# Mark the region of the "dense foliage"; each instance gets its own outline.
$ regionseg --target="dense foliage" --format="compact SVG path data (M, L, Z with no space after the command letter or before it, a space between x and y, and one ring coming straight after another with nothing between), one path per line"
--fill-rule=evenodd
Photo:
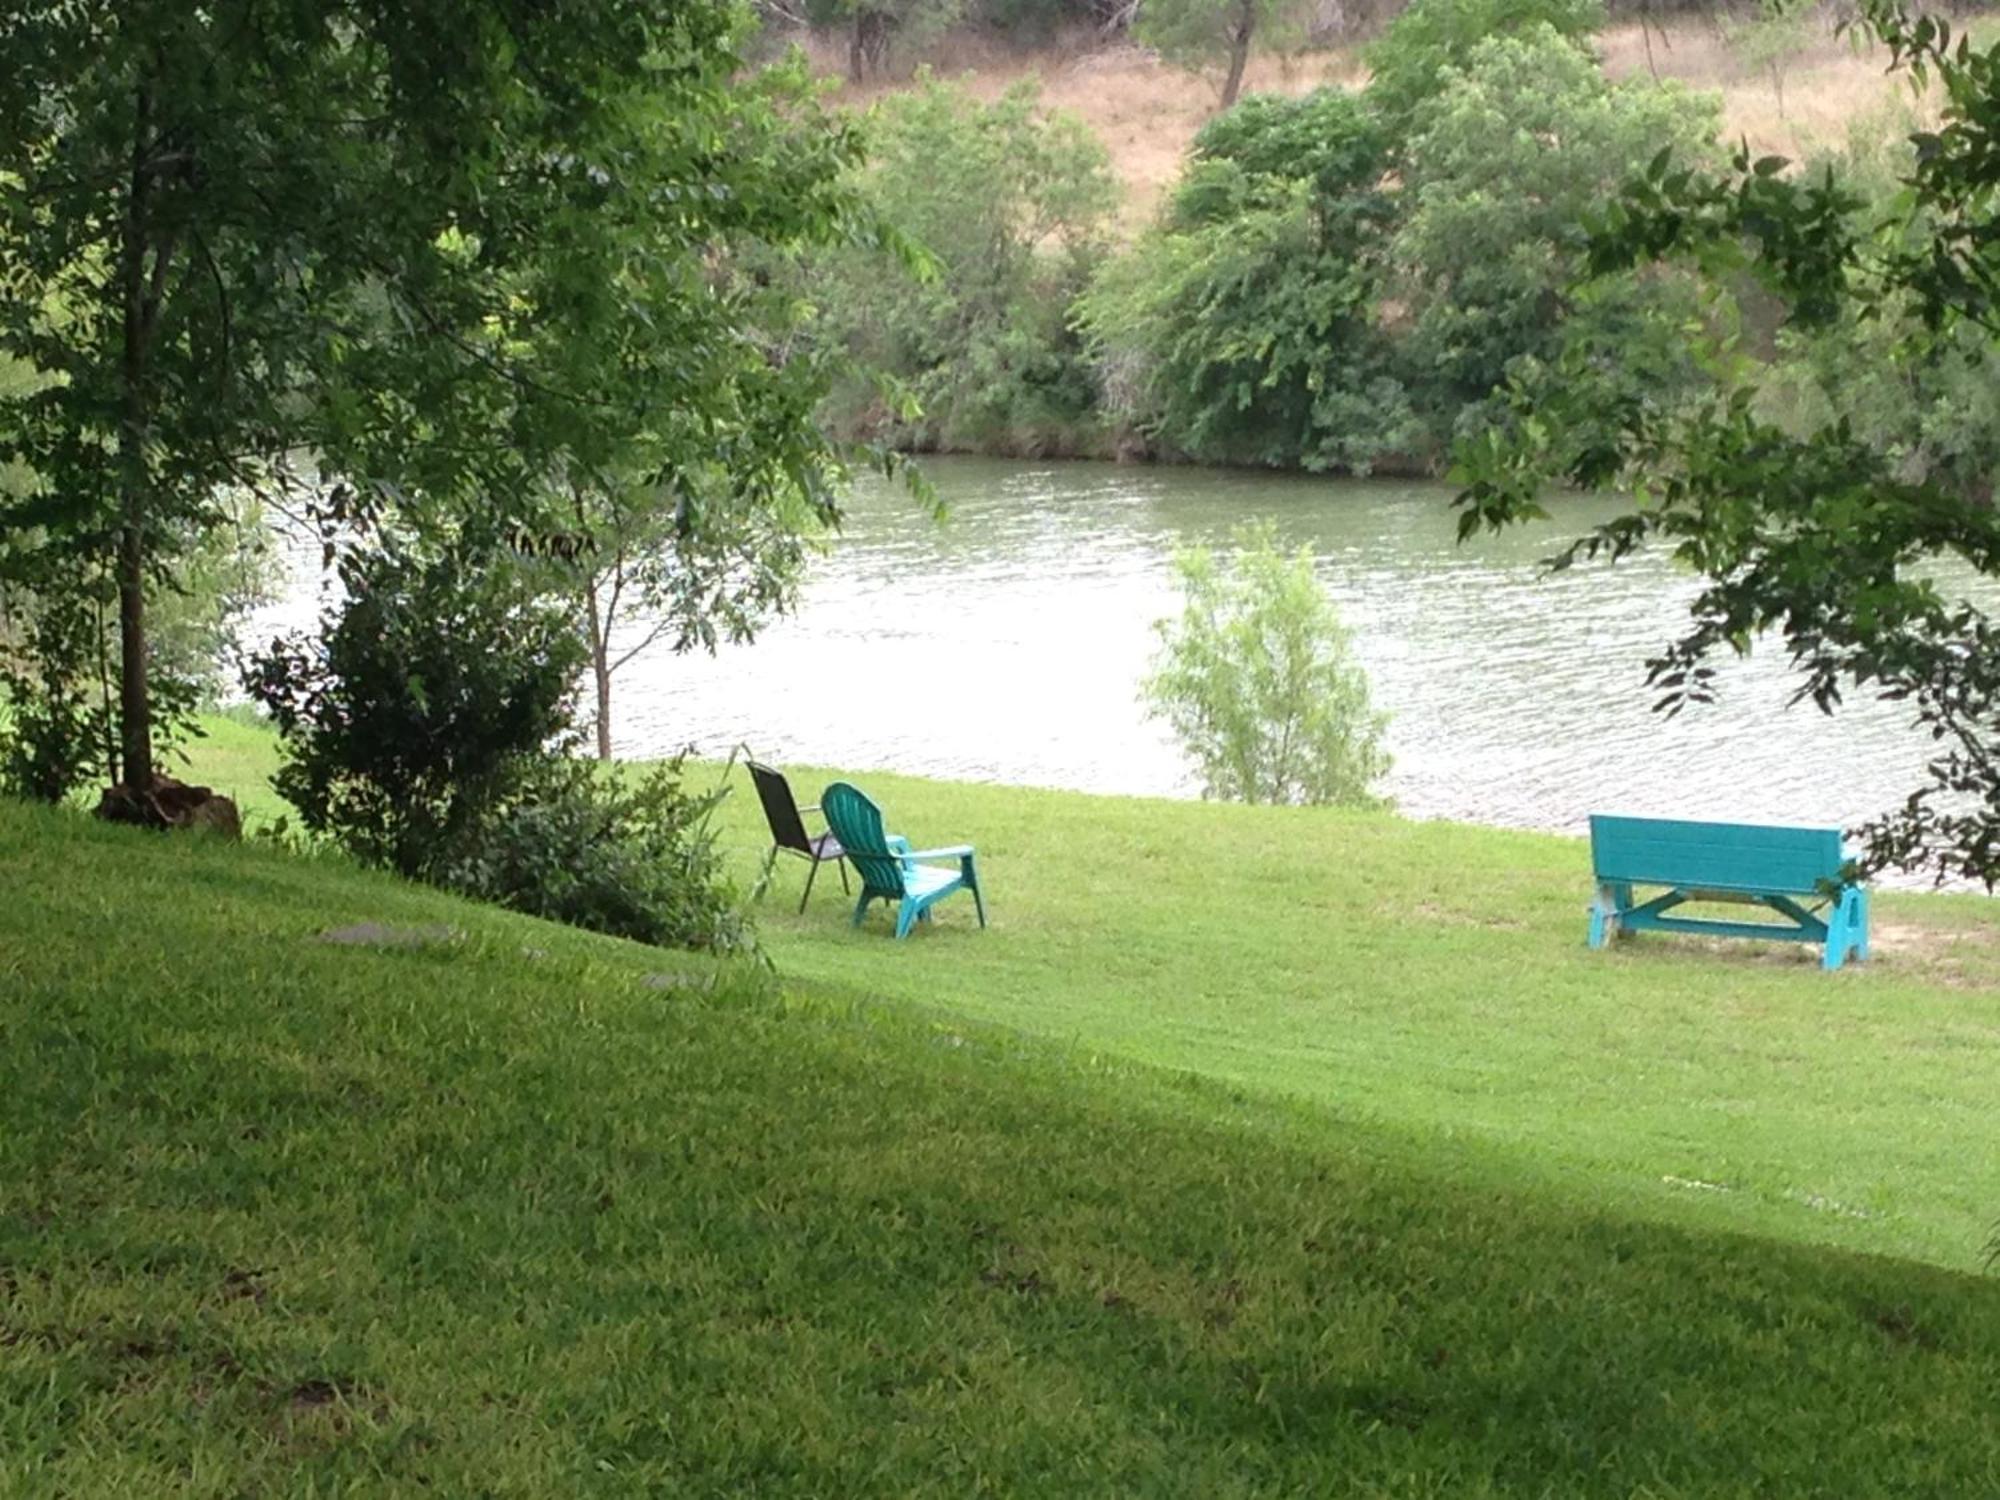
M1666 144L1696 156L1712 148L1716 106L1670 86L1609 83L1579 35L1597 12L1514 0L1418 0L1373 50L1380 72L1364 91L1324 89L1299 99L1256 95L1204 127L1162 219L1097 277L1075 312L1097 359L1106 413L1158 452L1206 461L1354 472L1435 464L1455 434L1482 424L1492 395L1516 369L1548 362L1567 338L1618 348L1635 385L1664 396L1698 377L1682 353L1681 325L1702 314L1685 282L1651 275L1581 294L1586 213Z
M1652 276L1600 283L1581 299L1589 215L1660 149L1670 149L1692 164L1713 160L1720 115L1717 103L1672 85L1609 83L1592 55L1542 20L1513 34L1485 38L1433 75L1434 91L1411 106L1400 142L1399 173L1404 185L1387 258L1396 269L1389 285L1400 310L1402 364L1439 441L1486 425L1489 401L1516 367L1552 358L1565 337L1614 349L1651 399L1667 399L1696 376L1677 352L1699 311L1682 280Z
M1870 205L1864 175L1792 174L1780 160L1739 157L1730 173L1706 173L1664 151L1602 222L1590 248L1594 269L1618 276L1665 258L1723 280L1754 272L1790 320L1785 349L1818 380L1822 404L1774 400L1775 379L1761 363L1710 350L1715 384L1683 403L1637 402L1588 350L1571 351L1551 377L1517 384L1513 424L1484 433L1463 450L1467 530L1541 514L1536 496L1551 481L1614 490L1639 502L1563 555L1619 557L1647 543L1664 545L1704 580L1687 630L1652 663L1651 681L1671 711L1714 697L1714 657L1776 632L1801 675L1800 696L1831 712L1850 691L1900 702L1937 742L1926 778L1904 805L1866 828L1869 866L1924 867L1987 881L2000 880L2000 629L1983 602L2000 567L2000 516L1993 507L1986 371L2000 327L2000 233L1993 191L2000 145L2000 50L1955 43L1945 25L1881 3L1866 21L1919 80L1935 80L1944 104L1939 128L1917 134L1904 190Z
M1186 548L1174 560L1185 598L1181 615L1158 623L1163 648L1143 691L1152 711L1170 724L1202 774L1204 796L1252 803L1372 806L1380 801L1372 789L1391 764L1381 742L1387 717L1372 707L1366 674L1353 657L1350 638L1315 572L1310 548L1286 556L1268 527L1238 534L1236 554L1225 566L1207 548Z
M793 307L748 306L760 289L726 272L737 252L867 234L845 183L856 139L819 113L796 70L745 77L736 45L745 16L725 0L618 0L579 8L513 0L267 0L82 0L0 13L0 322L0 360L39 377L0 398L0 465L29 477L28 493L5 503L6 568L39 589L66 577L114 591L119 772L143 783L178 703L155 648L157 605L185 585L191 550L226 521L223 499L235 490L284 491L322 517L459 512L490 528L550 525L545 499L552 476L591 478L640 459L655 474L719 462L747 504L824 494L836 460L812 419L824 370L786 356Z
M685 785L679 760L639 770L615 770L572 757L542 756L526 760L491 810L433 871L434 884L528 914L652 945L730 952L752 948L752 934L718 848L711 816L724 791L697 793Z
M1327 89L1300 101L1255 96L1198 136L1192 162L1160 227L1100 275L1077 311L1100 365L1109 409L1158 449L1211 461L1365 472L1379 455L1415 447L1418 433L1387 335L1375 317L1387 272L1380 255L1392 205L1382 183L1387 143L1363 100Z
M404 541L393 549L351 554L340 567L345 600L327 611L316 634L278 642L255 659L247 686L272 717L284 743L284 762L273 782L311 832L332 837L363 860L418 879L431 877L512 793L523 761L539 755L569 728L568 698L582 650L569 615L505 558L451 548L429 550Z
M1032 88L1017 88L991 104L978 102L961 87L933 82L884 101L869 122L870 162L860 184L880 215L923 248L930 274L914 275L893 247L859 245L813 257L803 272L810 294L823 311L822 335L850 353L857 364L899 379L916 402L915 411L886 399L875 380L851 377L835 393L830 415L841 430L887 438L905 446L1034 453L1081 447L1094 423L1095 386L1079 339L1068 324L1068 309L1105 253L1115 191L1102 145L1071 115L1042 113Z
M522 911L642 941L714 948L741 947L748 938L707 830L711 800L687 792L674 765L627 780L572 756L571 689L584 650L565 602L547 595L536 570L504 555L400 539L396 547L349 555L342 564L345 603L329 611L317 635L276 644L255 662L247 685L280 730L283 762L273 781L310 831L335 841L364 862Z

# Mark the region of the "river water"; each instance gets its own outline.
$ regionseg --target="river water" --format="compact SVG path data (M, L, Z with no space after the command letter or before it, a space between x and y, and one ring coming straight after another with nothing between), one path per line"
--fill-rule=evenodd
M1922 778L1927 743L1897 707L1858 699L1830 720L1809 705L1787 706L1793 683L1776 643L1725 671L1722 702L1667 721L1651 712L1643 664L1681 625L1696 584L1661 556L1549 575L1537 565L1560 539L1613 512L1604 501L1563 501L1553 523L1458 545L1449 489L1401 482L1310 479L1194 469L949 460L928 467L951 514L935 523L899 490L866 486L853 497L841 537L812 570L796 614L772 624L756 643L707 657L657 654L628 666L617 687L616 747L625 757L748 746L765 759L1107 792L1192 796L1200 790L1163 726L1147 720L1136 690L1156 645L1153 622L1177 610L1170 555L1179 543L1226 545L1238 522L1269 518L1286 546L1310 546L1390 721L1395 764L1385 788L1407 815L1579 833L1590 811L1851 826L1895 803Z

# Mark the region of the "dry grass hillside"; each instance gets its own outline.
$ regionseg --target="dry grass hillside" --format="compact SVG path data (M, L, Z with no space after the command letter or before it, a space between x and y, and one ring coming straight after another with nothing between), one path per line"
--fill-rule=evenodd
M1598 39L1606 72L1616 79L1654 75L1722 94L1728 139L1746 139L1754 152L1796 158L1843 143L1853 128L1890 127L1891 113L1911 106L1906 82L1886 71L1886 53L1834 34L1830 24L1785 66L1780 79L1744 60L1718 25L1693 17L1646 29L1631 24L1610 29ZM1217 92L1211 81L1168 66L1137 45L1063 45L1029 56L960 39L947 43L930 64L937 75L959 81L978 97L993 98L1024 78L1038 78L1048 105L1080 115L1104 141L1127 192L1126 222L1143 222L1171 182L1194 135L1217 108ZM1253 60L1245 89L1300 94L1327 82L1358 87L1368 75L1356 48ZM903 85L855 86L842 82L836 93L851 102L865 103ZM828 49L815 59L829 77L839 77L842 57Z

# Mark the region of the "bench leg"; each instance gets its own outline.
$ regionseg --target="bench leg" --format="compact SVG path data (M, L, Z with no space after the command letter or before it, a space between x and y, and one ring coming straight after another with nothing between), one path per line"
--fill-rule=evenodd
M1824 968L1831 970L1839 968L1849 956L1863 962L1868 956L1868 903L1866 891L1859 887L1849 887L1841 893L1828 917L1828 930L1823 961Z
M1596 899L1590 910L1589 947L1594 950L1603 948L1617 930L1617 906L1615 894L1611 885L1599 884Z
M1849 943L1848 926L1848 899L1844 894L1828 913L1823 955L1823 968L1830 971L1840 968L1846 956Z
M1837 902L1830 918L1824 965L1829 970L1839 968L1849 955L1857 961L1865 961L1868 956L1868 903L1866 891L1858 887L1845 890Z

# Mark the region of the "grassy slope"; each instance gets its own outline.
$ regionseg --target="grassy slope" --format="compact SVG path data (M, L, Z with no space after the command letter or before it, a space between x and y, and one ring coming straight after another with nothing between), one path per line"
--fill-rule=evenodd
M1481 1175L1451 1140L1356 1127L1228 1085L1158 1074L900 1005L848 1004L816 985L726 974L714 988L648 987L645 976L704 966L472 908L329 863L96 827L78 816L0 811L0 1493L320 1493L430 1487L432 1493L1325 1493L1391 1495L1987 1494L2000 1482L2000 1437L1986 1415L2000 1367L2000 1286L1923 1265L1654 1222ZM952 916L920 944L825 942L893 989L902 970L957 955L947 1000L975 996L994 956L1072 944L1026 893L1033 856L993 830L997 927L975 941ZM358 919L451 923L465 935L444 950L369 951L315 942L324 926ZM1409 971L1400 988L1418 1008L1429 971Z
M832 871L803 918L793 915L804 867L787 859L761 915L764 938L785 973L857 996L880 995L1302 1103L1334 1121L1397 1130L1520 1181L1674 1221L1968 1266L1976 1264L2000 1201L2000 1158L1991 1149L1991 1100L2000 1094L2000 918L1985 898L1886 894L1877 901L1875 958L1829 977L1805 947L1645 938L1603 955L1581 945L1588 883L1579 842L1331 811L1273 811L946 783L857 772L919 844L976 840L992 893L994 938L978 935L968 902L946 906L933 930L892 951L875 930L850 935ZM264 731L225 721L199 749L195 773L242 796L254 819L282 810L265 783L273 752ZM767 834L741 773L723 831L746 885L755 876ZM838 772L796 767L802 801Z

